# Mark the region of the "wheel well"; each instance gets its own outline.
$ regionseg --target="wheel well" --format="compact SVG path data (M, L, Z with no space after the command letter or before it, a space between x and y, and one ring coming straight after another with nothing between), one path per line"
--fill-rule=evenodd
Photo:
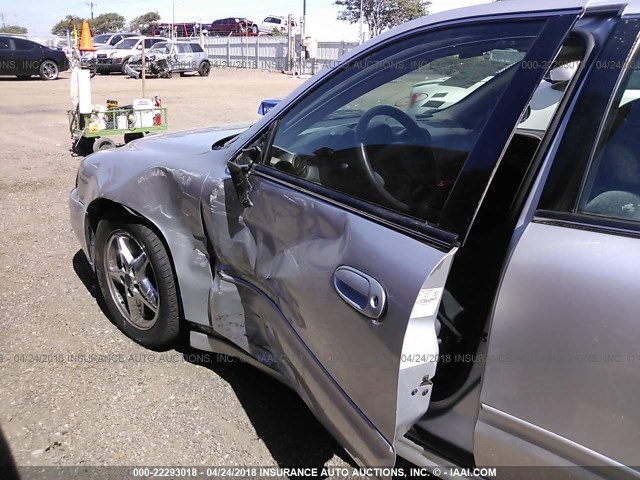
M184 319L184 312L181 291L179 281L176 275L176 270L173 256L165 237L157 226L147 218L131 209L123 205L108 199L100 198L92 202L87 209L87 220L86 229L87 241L92 263L95 257L95 246L94 241L95 235L99 222L106 217L116 217L120 220L130 219L142 223L156 234L162 243L166 251L170 261L173 272L179 307L179 312L181 319Z

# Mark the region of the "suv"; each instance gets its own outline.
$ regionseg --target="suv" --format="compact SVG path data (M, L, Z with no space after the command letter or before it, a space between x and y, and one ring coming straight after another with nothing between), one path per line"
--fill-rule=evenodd
M201 76L208 76L210 71L210 63L206 54L200 44L193 42L181 42L168 41L164 42L158 42L145 53L146 61L151 66L147 69L147 74L153 74L151 65L158 65L159 62L166 62L167 69L169 74L177 72L182 76L188 72L196 72ZM131 57L128 64L135 72L142 72L142 55L140 54Z
M213 21L208 30L211 35L234 34L247 34L245 33L259 34L258 26L253 22L245 18L232 17L228 18L220 19Z
M104 49L108 48L113 47L118 43L125 38L134 37L139 35L135 33L106 33L94 36L92 40L95 48L100 49Z
M144 45L145 49L149 49L158 42L168 41L168 39L163 37L151 37L136 36L123 39L112 48L100 49L96 51L96 64L98 73L105 75L115 72L125 73L124 64L134 55L138 54L142 49L142 43L144 38Z
M10 36L0 35L0 76L16 76L21 79L27 79L34 75L39 75L42 80L53 80L58 78L59 72L64 71L69 69L69 61L64 51L47 47L36 42L22 38Z
M261 33L270 34L272 33L275 28L284 33L288 33L287 25L287 21L286 17L272 15L265 18L259 26L259 32ZM298 23L292 19L291 21L292 33L295 34L299 33Z

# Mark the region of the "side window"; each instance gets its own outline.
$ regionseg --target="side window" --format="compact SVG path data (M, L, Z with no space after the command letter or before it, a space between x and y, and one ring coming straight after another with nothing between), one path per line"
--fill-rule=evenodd
M201 53L204 51L200 45L198 44L193 43L191 44L190 44L192 51L196 53Z
M637 58L631 63L632 67L625 73L625 78L610 110L591 165L579 203L578 212L586 214L604 216L617 219L640 221L640 71Z
M124 37L117 35L113 37L109 43L110 45L114 45L120 41Z
M0 50L9 50L11 49L10 44L8 39L0 39Z
M176 44L177 53L190 53L189 45L187 44L180 43Z
M504 89L518 69L535 37L536 23L525 23L510 26L479 25L462 29L455 33L424 34L404 40L346 66L342 72L328 82L330 86L308 96L280 119L267 162L270 167L347 195L435 224L468 156L475 146L484 127Z
M23 39L15 38L14 40L15 48L16 50L21 51L25 51L32 50L34 49L36 45L34 42L28 41Z

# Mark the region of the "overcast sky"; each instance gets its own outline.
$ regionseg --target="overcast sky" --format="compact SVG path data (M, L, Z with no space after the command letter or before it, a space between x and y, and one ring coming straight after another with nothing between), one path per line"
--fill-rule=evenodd
M175 7L175 22L190 21L209 23L215 19L231 16L245 17L258 22L270 14L286 16L289 12L297 18L302 15L303 0L170 0L94 0L94 15L110 12L116 12L124 16L128 21L137 15L152 11L159 11L163 21L171 22ZM8 24L16 24L27 27L30 35L48 35L53 24L68 14L90 17L89 1L65 0L25 0L21 1L9 0L0 0L0 14L4 14L4 22ZM358 35L358 26L335 20L340 7L333 5L333 0L307 0L307 33L319 40L356 40ZM443 10L484 3L490 0L433 0L429 13L436 13Z

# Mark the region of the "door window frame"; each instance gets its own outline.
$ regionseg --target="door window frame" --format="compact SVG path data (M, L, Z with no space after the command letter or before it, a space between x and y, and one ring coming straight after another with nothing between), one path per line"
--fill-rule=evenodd
M493 172L498 166L521 117L551 61L557 52L556 46L562 42L575 23L577 9L568 10L551 15L547 12L521 13L505 16L455 20L427 26L409 31L396 37L391 37L354 57L340 68L335 68L309 89L304 90L246 142L237 148L231 158L237 158L245 146L252 145L269 137L275 121L286 115L310 94L336 80L350 66L368 57L377 55L389 47L426 34L447 36L454 29L462 29L495 22L516 24L542 22L523 61L534 68L520 69L509 84L507 95L503 93L480 134L461 171L459 176L482 175L483 188L473 193L473 199L469 199L469 194L454 186L443 209L443 214L455 209L464 213L459 220L434 225L368 202L260 164L255 165L253 172L263 178L272 180L343 208L431 245L443 251L449 251L465 237L480 206L482 197L489 185ZM487 152L487 148L478 149L488 135L495 135L502 139L500 147L492 157ZM527 85L527 93L522 110L510 106L517 100L523 99L521 92L523 84ZM555 47L551 55L546 55L551 45ZM508 114L498 117L497 111ZM488 162L483 158L493 158Z
M578 100L571 113L566 128L561 133L562 139L556 152L532 222L583 230L640 238L640 222L579 212L579 203L586 187L593 166L597 166L598 150L607 131L611 116L624 89L630 65L640 60L640 16L620 20L599 55L591 64ZM600 118L600 122L592 122L592 118ZM604 95L600 92L611 92Z

